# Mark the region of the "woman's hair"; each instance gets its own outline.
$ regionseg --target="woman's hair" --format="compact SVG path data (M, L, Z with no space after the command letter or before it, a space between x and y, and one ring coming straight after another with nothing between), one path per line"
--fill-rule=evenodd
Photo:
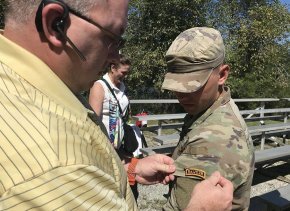
M116 62L110 63L109 68L110 66L109 71L111 71L112 67L117 68L121 66L119 65L131 65L131 62L129 58L122 54L120 54L120 58L118 62Z
M129 58L122 54L120 54L120 59L118 64L127 65L131 65L131 62Z

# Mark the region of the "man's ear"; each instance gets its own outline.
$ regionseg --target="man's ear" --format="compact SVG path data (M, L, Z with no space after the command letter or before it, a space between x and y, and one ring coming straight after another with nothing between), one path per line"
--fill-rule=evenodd
M224 85L227 79L229 74L230 68L227 64L223 64L220 66L219 73L219 79L218 84L220 85Z
M56 3L52 3L47 5L42 9L42 19L43 33L46 38L51 45L58 47L62 47L64 44L61 34L58 29L57 24L61 24L64 26L61 26L64 31L67 23L67 18L65 12L65 7L64 9L62 5Z

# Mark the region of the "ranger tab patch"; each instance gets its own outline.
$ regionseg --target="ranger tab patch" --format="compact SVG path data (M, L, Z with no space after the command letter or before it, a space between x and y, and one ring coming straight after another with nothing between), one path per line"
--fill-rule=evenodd
M186 168L184 170L185 172L185 176L194 176L198 177L202 179L205 179L206 177L206 172L202 170L194 168Z

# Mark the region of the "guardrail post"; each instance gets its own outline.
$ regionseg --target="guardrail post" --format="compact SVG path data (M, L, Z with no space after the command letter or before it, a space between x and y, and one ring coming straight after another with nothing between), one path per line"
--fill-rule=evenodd
M265 140L265 132L262 132L261 141L261 150L264 150Z
M261 108L260 117L264 117L264 112L263 111L265 108L265 102L261 102Z
M286 112L282 115L284 115L284 123L287 123L288 117L288 113ZM286 144L286 134L283 134L282 139L283 137L283 143Z
M161 135L162 127L162 120L159 120L158 123L158 128L157 133L159 137Z

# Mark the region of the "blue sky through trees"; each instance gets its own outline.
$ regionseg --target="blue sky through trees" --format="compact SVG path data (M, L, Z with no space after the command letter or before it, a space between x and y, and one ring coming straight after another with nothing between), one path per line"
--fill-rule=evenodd
M279 0L284 4L288 4L288 10L290 10L290 0Z

